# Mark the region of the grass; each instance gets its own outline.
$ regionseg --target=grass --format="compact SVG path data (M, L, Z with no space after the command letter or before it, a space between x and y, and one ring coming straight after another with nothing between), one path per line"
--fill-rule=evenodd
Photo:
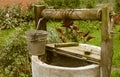
M98 21L82 21L78 22L75 22L75 24L77 24L80 28L81 31L90 31L90 36L96 37L87 42L87 44L92 44L93 45L100 46L101 42L101 32L99 23L101 22Z
M10 37L22 29L24 28L22 27L29 26L30 28L30 24L32 25L35 23L29 23L29 24L23 25L22 25L19 27L14 28L12 29L0 30L0 45L2 45L6 44L9 40ZM31 27L32 29L32 26Z
M112 71L111 77L120 77L120 70L114 70L116 71Z
M101 33L100 32L102 31L99 30L97 31L96 31L92 33L91 32L91 36L96 37L92 39L88 42L88 44L97 45L95 46L100 46L101 44Z
M120 67L120 34L114 34L114 51L113 62L113 66L118 67ZM115 31L113 32L118 32L120 29L120 25L116 25Z

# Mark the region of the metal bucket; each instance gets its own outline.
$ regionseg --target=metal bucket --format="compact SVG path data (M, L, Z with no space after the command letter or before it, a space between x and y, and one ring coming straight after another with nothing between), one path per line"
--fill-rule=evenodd
M45 53L45 48L47 37L47 32L43 30L33 30L35 31L30 31L26 33L28 45L28 49L30 54L35 55L44 55Z

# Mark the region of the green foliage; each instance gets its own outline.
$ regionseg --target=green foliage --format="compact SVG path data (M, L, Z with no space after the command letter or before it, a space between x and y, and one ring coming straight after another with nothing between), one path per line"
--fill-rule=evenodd
M61 24L57 22L49 20L47 24L48 25L50 26L47 26L48 36L48 40L47 38L48 42L49 43L55 43L60 42L60 40L58 36L58 34L56 30L57 27L61 26Z
M0 76L5 77L31 77L31 70L30 55L28 53L26 40L25 38L25 34L26 30L30 29L32 25L30 23L29 27L27 24L27 26L25 25L19 28L16 28L16 32L12 33L13 34L9 36L9 40L7 40L6 44L3 45L5 46L1 45L0 46L0 69L1 67L0 72Z
M20 5L15 5L11 7L5 7L4 9L0 8L0 38L1 42L0 43L0 77L31 77L31 66L30 57L28 53L26 40L25 37L25 31L31 28L30 25L31 27L34 23L32 22L32 25L30 22L33 21L33 9L31 5L28 10L24 11L22 9ZM12 29L7 29L9 28L14 28ZM17 27L18 26L20 27ZM5 29L7 30L4 30Z
M120 70L117 70L112 72L111 77L120 77Z
M102 0L97 0L98 3L102 3L104 1Z
M118 12L120 11L120 0L115 0L115 11Z
M96 0L85 0L85 4L86 8L92 8L96 6Z
M93 32L100 29L100 22L98 21L91 21L89 20L85 21L80 20L80 21L74 23L78 25L79 25L80 29L80 30L85 31L89 31Z
M43 4L48 6L49 8L51 6L55 8L81 8L86 7L87 8L91 8L95 7L96 1L97 0L47 0L43 3L42 1L39 1L39 4Z
M0 12L0 26L1 30L8 28L13 28L17 26L19 26L23 24L33 20L33 12L30 10L29 10L25 12L24 13L21 7L21 5L15 5L13 6L4 8L3 10L1 7Z
M0 30L0 77L31 77L30 58L30 57L28 54L27 45L25 39L25 31L30 28L28 25L32 26L30 25L32 24L27 24L21 28L17 28L3 31ZM7 25L8 28L14 28L14 27L28 23L29 23L29 21L33 20L33 11L24 12L24 13L20 10L22 10L20 6L15 6L13 7L8 7L5 9L0 9L0 27ZM95 3L97 3L93 0L45 0L47 1L47 4L45 5L54 6L56 7L54 8L79 8L86 7L90 8L94 7ZM79 27L81 31L90 31L90 34L93 36L95 36L94 40L91 40L87 43L100 46L101 39L100 38L100 30L99 21L93 21L95 22L89 21L81 21L79 22L75 22L75 24ZM60 40L58 37L57 33L56 28L61 26L61 23L55 22L56 23L52 23L48 22L49 27L48 30L49 35L48 36L48 40L51 42L59 42ZM115 40L114 47L113 66L120 66L120 56L119 47L120 41L119 43L120 37L120 35L115 35L114 40ZM118 71L113 71L112 73L112 77L118 77L120 76L120 72ZM118 3L117 7L120 4L119 1L120 0L116 0ZM12 30L16 30L18 32L10 31ZM6 36L9 36L9 38L4 37ZM3 43L3 40L7 41ZM15 33L10 33L10 32L14 32ZM98 0L100 1L102 0ZM85 2L87 1L87 3ZM9 13L9 17L8 15ZM2 46L1 44L2 42ZM92 2L89 2L90 1Z
M113 65L119 67L120 67L120 51L119 53L120 49L119 47L120 45L120 34L114 34L114 50L113 61ZM120 25L115 25L114 32L119 32L120 30Z
M81 8L82 3L81 2L80 0L64 0L63 5L63 6L69 8L67 7L72 8Z

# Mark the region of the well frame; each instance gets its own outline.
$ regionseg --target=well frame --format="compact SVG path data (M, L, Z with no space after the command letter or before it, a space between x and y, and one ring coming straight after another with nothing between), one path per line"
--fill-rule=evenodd
M73 14L68 17L75 20L97 20L101 21L101 60L99 66L100 64L100 70L101 76L99 77L110 77L111 71L112 62L113 52L113 33L112 35L113 30L112 28L114 24L114 20L112 14L113 11L111 9L109 5L105 6L100 9L71 9L73 10L69 9L45 9L47 8L43 5L35 5L34 8L35 18L36 26L40 18L44 18L43 19L39 25L38 31L39 30L47 30L46 27L47 19L63 19L64 17L64 15L60 13L64 11L61 10L63 10L67 12L71 12L72 10ZM76 15L77 13L77 17Z

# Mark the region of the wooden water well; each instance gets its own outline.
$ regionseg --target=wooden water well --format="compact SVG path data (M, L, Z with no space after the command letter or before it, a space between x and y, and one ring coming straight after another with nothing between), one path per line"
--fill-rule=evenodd
M70 18L70 19L79 20L98 20L102 22L101 27L101 47L91 46L93 45L82 44L77 45L79 46L61 47L55 47L55 45L53 44L46 44L46 55L40 56L32 56L32 73L33 77L110 77L112 61L113 51L113 35L111 34L112 30L113 23L113 19L111 15L111 9L106 6L100 9L46 9L44 5L36 5L35 8L35 18L36 24L40 18L44 18L41 22L39 26L39 30L46 30L46 25L47 19L64 19L64 18L68 12L69 13L71 14L66 16ZM83 63L82 65L80 64Z
M55 49L54 44L48 44L46 45L47 49L46 47L47 55L47 61L42 60L42 56L40 59L38 56L32 56L32 67L33 77L99 77L100 75L100 68L98 62L99 64L100 58L100 51L101 51L100 47L84 44L80 44L79 46L67 47L61 47L56 48ZM89 55L84 53L87 51L87 52L91 52L91 54ZM93 61L95 62L92 62Z

